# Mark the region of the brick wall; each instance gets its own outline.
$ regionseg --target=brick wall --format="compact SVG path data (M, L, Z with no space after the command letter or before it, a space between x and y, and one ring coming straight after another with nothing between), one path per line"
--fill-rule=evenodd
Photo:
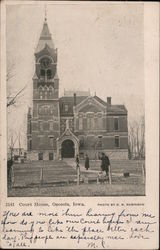
M118 119L118 131L121 132L127 132L128 130L127 120L127 116L107 116L107 123L106 121L107 125L107 132L114 132L115 130L114 121L114 117L117 117Z

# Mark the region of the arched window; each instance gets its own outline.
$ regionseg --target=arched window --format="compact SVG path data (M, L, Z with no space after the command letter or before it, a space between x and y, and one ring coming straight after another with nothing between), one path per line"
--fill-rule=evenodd
M43 97L43 92L42 91L43 89L41 85L39 88L39 98L42 99Z
M52 95L53 89L50 85L49 90L49 98L52 98Z
M43 98L43 94L42 90L39 94L39 98L42 99Z
M47 99L48 95L48 89L45 85L44 90L44 98Z
M45 76L45 70L43 69L41 69L40 74L40 75L43 79Z
M52 72L53 58L49 56L41 56L43 57L39 58L38 62L40 66L40 77L41 79L46 81L52 78Z

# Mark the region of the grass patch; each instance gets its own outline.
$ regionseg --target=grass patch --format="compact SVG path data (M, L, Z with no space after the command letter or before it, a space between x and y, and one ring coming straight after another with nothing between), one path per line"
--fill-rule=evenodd
M98 185L94 183L92 184L82 184L78 186L77 185L48 187L20 188L14 188L8 191L8 195L11 197L31 197L35 196L40 197L78 197L109 196L144 196L145 194L145 188L144 184L135 185L133 184L114 184L110 185L107 183L100 184Z

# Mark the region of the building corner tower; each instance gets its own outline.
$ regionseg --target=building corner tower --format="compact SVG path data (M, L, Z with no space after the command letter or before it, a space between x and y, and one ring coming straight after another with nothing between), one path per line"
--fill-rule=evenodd
M57 50L54 46L51 35L48 28L47 19L45 18L43 26L36 50L35 51L35 72L33 78L33 109L29 108L28 114L27 133L27 140L28 158L31 160L52 160L56 158L57 147L56 144L56 140L60 135L60 123L59 100L59 79L57 73Z

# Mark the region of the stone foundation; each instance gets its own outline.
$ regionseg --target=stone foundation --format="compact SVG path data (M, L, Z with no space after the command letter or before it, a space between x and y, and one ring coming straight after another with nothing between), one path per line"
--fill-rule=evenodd
M57 159L57 151L55 150L31 150L33 151L28 151L27 154L27 160L32 161L38 161L39 159L39 153L43 153L43 160L45 161L49 161L49 153L53 153L53 160Z
M103 151L109 158L110 159L123 160L127 160L128 158L128 150L124 150L120 149L122 150L103 150Z
M86 154L88 155L90 159L98 159L98 153L103 152L110 158L108 159L123 160L127 160L128 158L128 151L127 149L111 150L107 150L103 149L105 150L100 150L96 152L93 150L80 150L79 152L79 156L80 158L84 158ZM46 150L39 151L37 150L27 151L27 160L32 161L37 161L39 160L38 155L39 153L43 153L43 160L45 161L49 161L49 153L53 153L53 160L57 160L58 158L57 152L55 149L54 151Z
M80 150L79 153L80 158L84 158L86 153L88 155L90 159L98 159L98 153L104 152L109 158L110 159L125 160L129 159L128 158L128 150L126 149L113 150L109 150L103 149L104 150L100 150L96 152L93 150L86 150L84 151Z

